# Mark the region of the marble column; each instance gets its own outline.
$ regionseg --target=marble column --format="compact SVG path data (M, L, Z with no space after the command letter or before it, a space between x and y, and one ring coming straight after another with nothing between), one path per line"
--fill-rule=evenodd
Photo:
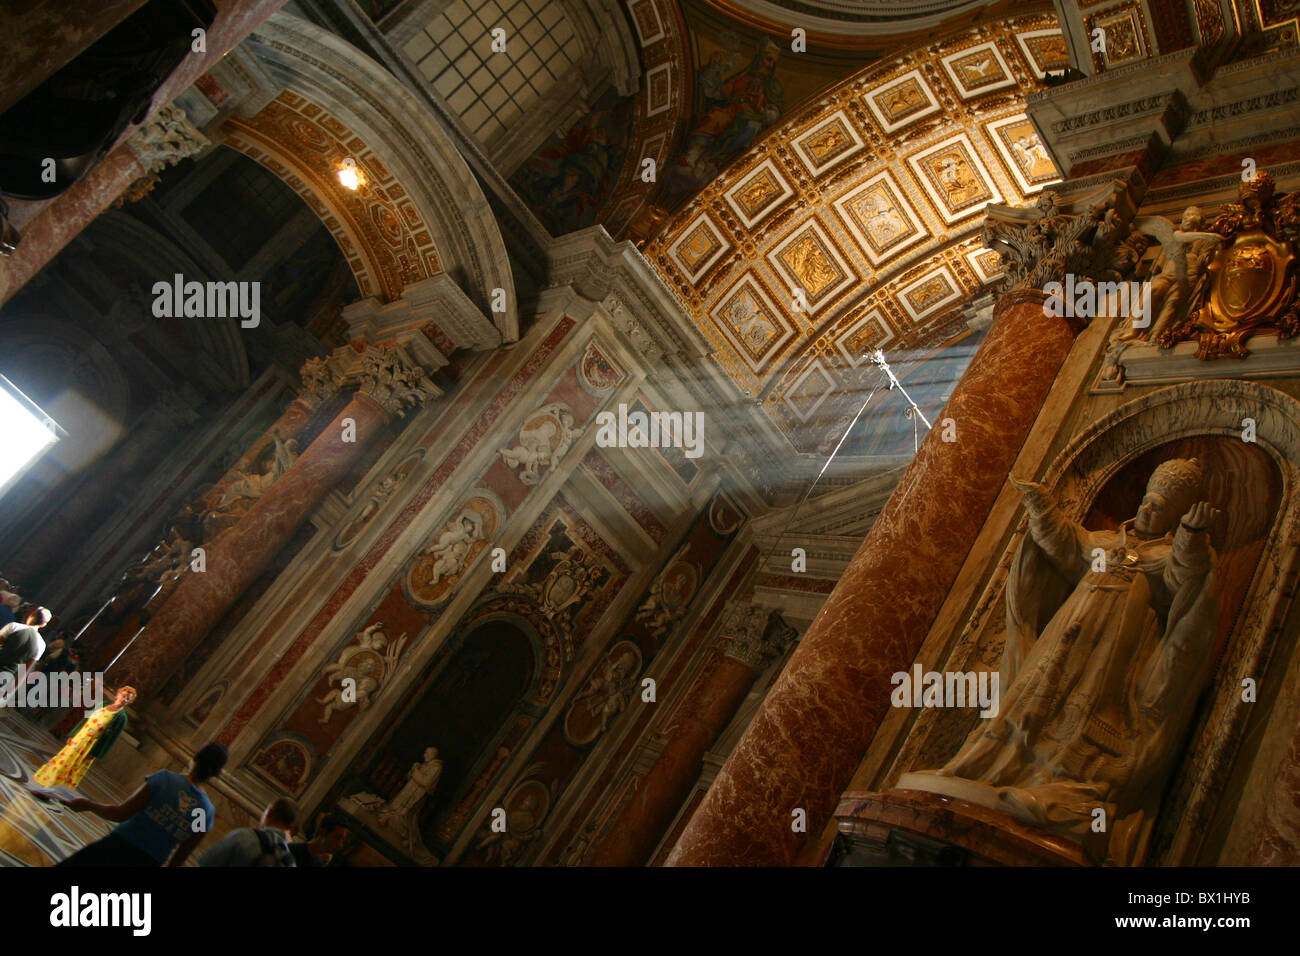
M733 605L722 632L715 665L694 682L679 713L675 715L666 747L601 841L590 850L584 863L597 866L644 866L700 775L706 752L731 722L753 685L771 660L783 653L795 633L776 613L751 605Z
M232 526L205 545L205 571L187 573L106 676L113 684L130 683L142 694L157 690L252 583L265 570L326 493L351 469L393 414L400 415L406 407L422 405L440 392L399 347L368 349L361 361L361 389L314 441Z
M99 669L110 663L133 638L142 625L164 604L178 584L179 578L170 576L166 570L158 570L161 577L150 584L145 580L124 577L119 581L116 592L83 627L79 635L88 669ZM268 444L278 435L285 440L297 437L317 413L337 393L338 385L324 360L312 359L305 363L300 372L304 384L302 390L267 430L262 433L202 498L191 503L191 511L202 513L214 506L230 483L251 469ZM160 547L164 547L176 531L174 526L168 530ZM208 542L194 542L206 547Z
M795 861L804 843L822 831L890 704L891 675L910 666L986 517L1072 343L1075 332L1066 319L1045 315L1041 290L1004 294L997 304L993 324L941 415L954 421L957 441L943 442L939 423L930 431L879 518L785 668L672 851L668 865L788 865ZM792 830L795 809L806 811L806 832Z
M60 0L37 0L23 4L21 13L7 9L3 13L5 29L0 36L0 112L7 110L141 6L146 0L100 0L93 4L70 4Z
M115 686L128 682L144 694L158 689L246 589L262 573L324 495L347 473L369 442L387 422L390 415L370 396L360 391L336 418L234 525L205 546L206 571L187 573L106 676ZM345 418L355 422L355 441L345 441Z
M153 170L133 152L127 141L121 141L83 179L61 195L44 203L11 203L15 215L10 217L23 233L21 243L12 257L0 257L0 306L9 300L23 285L140 177ZM284 4L284 0L217 0L218 16L206 35L206 53L188 56L155 93L152 102L167 105Z
M144 167L128 148L120 146L109 154L81 180L56 199L44 205L31 221L21 224L21 242L12 256L0 258L0 306L7 301L91 222L110 206L126 187L146 173Z

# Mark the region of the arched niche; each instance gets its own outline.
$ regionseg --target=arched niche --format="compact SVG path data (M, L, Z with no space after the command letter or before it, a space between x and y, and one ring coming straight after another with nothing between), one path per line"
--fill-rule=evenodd
M508 342L518 339L518 315L510 263L501 233L481 188L455 146L424 103L382 67L333 34L296 17L277 12L245 42L287 92L252 119L229 119L226 143L264 164L303 196L331 230L353 268L363 294L389 301L400 296L403 285L446 272ZM339 159L351 157L366 171L382 180L385 196L359 212L325 160L336 152ZM296 126L288 122L268 126L258 118L278 105L301 113ZM493 312L490 307L494 289L506 290L506 312Z
M1295 577L1300 539L1300 402L1266 385L1233 379L1184 383L1148 393L1106 415L1075 436L1056 457L1041 479L1069 517L1092 529L1114 527L1134 513L1153 466L1166 458L1196 455L1207 460L1207 497L1226 512L1211 538L1219 558L1221 602L1215 649L1217 661L1209 686L1203 694L1180 761L1167 784L1146 864L1181 865L1193 864L1217 809L1242 743L1251 704L1242 700L1242 678L1260 678L1266 668L1292 600L1287 582ZM938 667L950 671L997 670L1005 637L1006 587L1009 569L1028 528L1023 512L991 578L949 655ZM891 786L898 772L940 767L955 753L979 719L975 712L923 710L883 783Z
M1130 495L1142 468L1171 453L1201 452L1211 456L1208 494L1229 498L1223 504L1239 513L1227 515L1214 544L1222 553L1222 597L1217 646L1218 666L1202 700L1181 761L1165 794L1148 863L1175 865L1194 863L1240 748L1251 704L1242 700L1242 680L1262 677L1291 602L1287 581L1294 575L1300 541L1300 402L1264 384L1237 380L1215 380L1187 383L1152 392L1122 406L1077 435L1056 459L1044 480L1074 517L1119 504L1118 500Z
M436 852L448 846L447 822L470 789L492 765L497 752L536 689L543 670L543 647L534 628L514 614L493 613L475 619L451 639L451 648L442 665L432 673L393 722L394 732L374 751L362 774L366 784L387 797L400 788L411 765L421 759L427 747L436 747L444 767L437 786L420 811L419 822L423 844Z

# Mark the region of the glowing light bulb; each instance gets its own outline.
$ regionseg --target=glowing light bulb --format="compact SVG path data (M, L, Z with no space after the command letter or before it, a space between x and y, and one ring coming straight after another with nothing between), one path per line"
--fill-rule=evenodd
M359 187L361 183L361 176L354 160L346 159L340 165L337 174L340 183L347 189L351 191L356 191Z

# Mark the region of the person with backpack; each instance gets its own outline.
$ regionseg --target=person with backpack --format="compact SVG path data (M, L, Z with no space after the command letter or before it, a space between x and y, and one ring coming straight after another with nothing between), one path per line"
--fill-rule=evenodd
M200 856L199 865L203 867L225 867L268 866L295 867L296 862L288 843L288 838L297 820L298 808L294 801L286 797L274 799L264 810L256 828L242 828L234 830Z
M215 816L213 804L201 785L219 774L227 760L227 748L216 742L207 745L195 755L186 775L163 770L150 774L143 785L125 802L115 805L98 804L85 798L59 799L68 809L79 812L87 811L120 824L109 835L79 850L55 866L181 866L210 830Z

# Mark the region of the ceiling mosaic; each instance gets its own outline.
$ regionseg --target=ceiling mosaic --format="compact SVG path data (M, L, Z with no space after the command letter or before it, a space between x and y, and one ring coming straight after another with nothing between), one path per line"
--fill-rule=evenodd
M744 393L760 403L800 452L823 452L857 409L870 349L917 354L933 350L967 331L961 308L1000 276L999 261L978 239L985 203L1023 204L1059 175L1022 108L1025 94L1039 87L1043 74L1066 65L1066 47L1053 15L1035 15L971 30L865 70L810 105L793 112L665 224L643 250L715 347L714 359Z

